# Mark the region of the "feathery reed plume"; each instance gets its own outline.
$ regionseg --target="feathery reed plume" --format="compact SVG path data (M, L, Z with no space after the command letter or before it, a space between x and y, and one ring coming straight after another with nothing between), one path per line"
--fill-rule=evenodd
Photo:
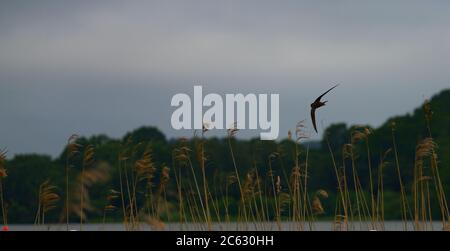
M316 192L312 202L312 209L314 214L317 215L324 214L325 212L321 202L321 198L328 198L328 194L325 190L321 189L317 191Z
M347 156L351 161L352 170L353 176L353 180L357 204L357 208L360 225L363 221L367 221L367 217L371 218L370 219L371 225L371 229L375 229L375 220L367 203L366 198L363 187L362 187L356 164L359 156L358 155L356 145L357 143L366 138L366 133L355 130L351 135L350 143L344 146L344 156ZM371 199L374 193L370 193L372 194Z
M290 184L291 185L293 208L292 207L293 216L292 221L297 222L300 230L304 230L304 223L306 220L306 216L310 206L310 204L307 198L307 181L308 177L307 162L308 151L306 152L304 169L302 169L302 165L300 163L300 154L299 145L301 140L308 139L309 135L305 131L304 119L296 124L295 133L296 137L294 153L293 152L294 162L294 167L292 168Z
M92 167L94 163L94 148L92 145L88 145L85 150L84 153L83 158L82 169L80 179L80 207L82 211L84 208L84 198L85 190L84 192L85 186L84 178L85 174L85 170ZM83 220L83 214L80 213L80 230L82 230Z
M288 190L289 196L292 197L292 190L290 184L290 180L288 176L288 174L285 168L284 167L283 155L285 152L285 151L282 146L278 146L277 150L277 154L276 156L278 157L279 163L283 176L284 181L289 185L286 186ZM288 131L288 139L291 144L292 142L292 135L291 131ZM279 204L280 204L281 207L281 201ZM280 183L281 185L281 180ZM290 202L289 200L289 202L288 205ZM280 212L281 214L281 211Z
M263 185L262 187L263 182L262 178L259 173L257 164L255 162L254 166L256 186L257 191L255 195L258 197L260 210L257 210L257 215L258 215L262 225L263 229L263 231L265 227L263 223L265 221L267 221L267 217L268 213L266 210L267 210L267 206L264 202L263 196L264 194L264 190ZM256 204L256 208L258 209L258 207Z
M343 167L344 171L346 167L345 163L347 159L351 159L352 165L351 163L352 171L353 189L354 189L356 204L356 210L358 219L360 223L363 221L363 218L361 210L361 200L359 190L358 176L355 168L354 161L353 145L351 144L344 144L342 151ZM348 193L347 194L347 200L350 201L349 197L350 197ZM353 220L353 213L354 212L350 211L351 212L352 222Z
M7 177L7 174L5 165L6 159L6 155L7 151L4 149L2 150L0 150L0 200L2 212L3 225L6 226L7 226L7 214L5 205L4 200L3 183L3 179Z
M254 221L256 227L256 223L258 222L262 223L264 220L264 207L262 201L261 194L262 194L260 182L261 183L256 166L255 168L250 169L248 173L246 174L245 179L243 185L243 190L244 200L247 204L245 206L244 210L248 210L248 215L250 215ZM259 206L257 200L259 199Z
M132 146L133 140L131 135L128 139L130 145L128 159L125 159L124 164L125 183L126 185L129 203L128 205L129 209L129 214L131 226L132 230L139 230L139 215L137 202L136 197L136 191L134 188L134 184L136 184L136 173L132 165L128 166L127 163L128 160L132 161L142 145L143 145L143 142L139 142L133 145Z
M69 176L70 168L72 167L71 162L71 161L79 152L79 148L82 146L77 143L78 135L74 134L69 137L69 138L67 142L66 153L65 175L66 177L65 184L66 188L65 195L66 199L64 207L65 209L66 226L66 230L69 231L70 214L69 210L70 204L69 205L70 200L69 181Z
M299 143L300 143L300 141L304 139L308 139L310 136L305 132L306 126L304 124L305 120L301 120L303 121L299 121L296 125L295 133L296 137L296 142ZM289 130L288 134L290 132Z
M104 183L109 179L109 175L110 167L106 162L102 162L97 164L93 167L85 170L77 176L72 189L71 200L69 211L75 214L82 219L86 219L86 214L89 212L94 212L96 209L92 206L90 202L89 189L93 186L97 184ZM83 201L83 204L80 202Z
M115 202L120 196L120 192L117 191L113 189L110 189L106 197L107 203L104 208L103 211L103 224L107 223L106 222L106 216L107 212L113 212L117 210L117 206L115 206Z
M281 230L281 215L279 201L278 196L281 190L281 181L279 176L277 176L275 181L275 177L274 171L272 167L272 159L276 159L279 155L279 153L275 152L271 154L270 153L268 162L269 164L269 172L268 176L270 177L272 186L272 190L274 199L275 207L274 205L277 225L279 230Z
M129 203L133 205L134 210L133 214L137 215L132 218L137 218L138 211L137 198L137 189L140 182L145 182L145 189L144 193L145 201L145 209L149 215L155 215L155 210L153 204L153 179L155 175L156 169L155 165L153 161L153 157L152 152L150 147L147 147L144 151L140 159L135 162L133 172L134 170L134 181L132 185L132 196Z
M375 198L374 189L374 183L371 164L371 157L369 143L369 137L372 133L371 129L367 127L363 127L363 128L353 131L352 138L352 145L355 145L361 141L364 141L366 149L367 155L368 166L369 180L370 195L371 201L371 219L372 229L375 229L375 224L377 220L376 217L376 210L377 206Z
M133 230L138 228L137 211L136 205L134 200L135 196L134 189L135 179L136 181L135 172L135 166L130 167L129 162L132 162L134 156L136 152L142 144L141 142L133 144L132 136L128 136L125 140L121 147L120 151L118 155L118 166L120 189L120 194L121 198L124 223L126 230Z
M234 136L236 135L239 130L237 127L237 123L235 122L234 122L227 131L228 133L228 144L233 164L235 173L235 176L237 180L237 183L239 187L241 202L243 209L244 217L245 221L248 221L247 212L245 208L245 202L244 193L237 166L233 150L231 141Z
M309 173L308 171L309 155L309 143L307 146L305 157L303 175L304 178L303 183L303 211L302 216L303 220L306 220L308 212L309 211L311 211L311 219L313 218L312 216L314 215L312 211L311 204L309 201L308 197L308 193L307 189ZM304 126L304 120L298 123L296 128L297 142L299 145L301 140L310 138L310 136L306 131L306 126ZM310 220L309 225L310 225L310 229L312 229L312 224Z
M434 182L437 195L441 213L442 219L443 229L450 223L450 214L444 189L442 183L438 166L438 158L436 153L433 148L431 156L431 170ZM425 100L423 107L424 112L428 131L428 135L431 139L433 137L431 131L431 123L433 112L429 100Z
M204 123L202 127L202 131L201 138L197 144L196 143L196 148L197 160L200 166L200 169L202 173L203 185L204 198L206 214L206 221L208 229L209 230L211 230L211 218L210 213L208 196L209 192L208 191L208 187L206 175L205 164L206 159L204 147L204 136L207 131L209 131L210 126L208 123Z
M345 165L343 165L341 169L338 168L332 148L330 142L329 142L327 133L325 133L324 138L326 142L328 150L330 154L333 166L334 174L335 172L337 182L338 190L338 195L339 199L337 201L336 211L336 215L340 215L339 220L335 219L334 226L339 222L339 229L347 229L348 225L348 214L349 216L348 207L351 211L351 203L349 199L347 188L345 172ZM343 211L343 215L341 215L341 207ZM342 158L345 159L345 157ZM342 172L339 171L342 170Z
M39 188L38 203L38 207L35 220L35 224L45 224L45 214L50 211L56 207L56 203L58 202L60 198L58 194L56 194L55 189L56 191L56 186L50 184L50 180L46 180L41 184Z
M174 150L175 158L181 166L188 166L190 169L193 178L194 184L200 204L202 212L205 222L207 222L208 217L206 212L206 208L205 208L200 190L200 188L194 168L190 157L192 150L188 147L186 139L181 139L180 142L181 146L177 148ZM192 202L196 204L197 202L194 198ZM191 211L193 211L193 208L191 208ZM198 207L195 208L198 210Z
M426 138L420 141L416 147L414 169L413 187L412 190L413 194L414 210L414 225L416 230L424 230L427 226L427 219L432 217L427 209L427 204L429 199L427 195L428 194L427 190L428 182L431 178L425 174L424 159L434 154L434 150L437 146L432 138Z
M391 130L391 134L393 147L394 151L396 167L398 179L399 181L401 202L402 206L402 212L403 230L405 231L407 230L408 214L412 219L411 210L410 212L409 204L407 199L406 192L401 172L399 159L398 154L397 145L395 135L396 125L395 121L390 124Z
M384 183L383 174L384 170L390 163L386 160L388 155L391 153L392 149L390 147L389 149L385 151L383 155L381 156L380 163L378 169L378 186L377 197L376 220L381 223L381 230L385 230L384 224L385 220L384 201Z

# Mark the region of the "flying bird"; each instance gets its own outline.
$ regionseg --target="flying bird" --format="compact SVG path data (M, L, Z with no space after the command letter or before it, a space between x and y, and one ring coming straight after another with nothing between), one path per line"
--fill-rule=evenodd
M318 97L311 105L311 116L312 122L314 129L316 132L317 134L317 129L316 125L315 114L316 109L317 109L323 106L328 102L326 101L321 102L321 98L333 89L339 85L340 84L337 84Z

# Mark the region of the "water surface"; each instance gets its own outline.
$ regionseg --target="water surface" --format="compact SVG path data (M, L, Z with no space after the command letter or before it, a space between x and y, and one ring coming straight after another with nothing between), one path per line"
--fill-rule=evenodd
M349 223L348 227L328 221L320 221L322 222L305 223L283 222L279 224L275 222L241 223L211 223L211 229L215 231L304 231L337 231L341 230L358 231L369 231L373 230L382 231L401 231L406 230L411 231L415 230L412 221L406 224L400 221L389 221L382 223L361 222ZM146 231L164 230L167 231L203 231L208 229L207 224L193 223L173 223L159 224L158 226L142 223L137 230ZM109 223L105 224L83 224L82 229L79 224L69 224L69 230L76 231L82 230L85 231L125 231L126 227L122 224L118 223ZM27 224L15 224L9 226L10 231L66 231L68 227L64 224L33 225ZM431 231L440 231L444 228L441 222L434 222L422 226L422 230Z

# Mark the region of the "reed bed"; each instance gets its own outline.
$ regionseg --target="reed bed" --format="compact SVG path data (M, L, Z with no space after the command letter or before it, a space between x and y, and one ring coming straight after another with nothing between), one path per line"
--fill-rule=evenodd
M411 187L407 187L398 154L395 123L391 124L391 146L383 150L378 163L372 163L372 150L369 143L373 136L370 127L354 127L347 143L340 146L331 144L328 140L328 134L324 136L329 155L330 172L335 174L335 192L322 189L312 189L308 186L314 167L309 164L309 147L300 147L310 136L303 120L296 125L294 136L289 130L288 138L291 143L289 149L278 149L267 156L268 173L263 173L256 163L252 168L241 169L237 164L234 143L238 129L234 126L228 130L227 140L229 156L234 170L225 177L219 175L207 176L207 169L215 168L203 139L209 130L206 124L199 137L195 131L193 140L181 139L172 153L170 165L157 165L154 161L151 144L147 142L134 143L130 138L124 142L118 155L116 165L112 166L95 159L95 146L81 144L75 134L68 139L65 167L65 189L64 196L57 193L57 187L47 180L38 187L37 209L34 224L39 225L46 224L45 217L48 212L57 209L57 203L64 197L64 204L59 222L65 222L69 231L69 222L79 222L81 230L87 219L87 212L101 211L104 225L108 223L109 215L119 213L125 230L141 230L144 223L156 230L164 230L166 223L178 223L182 231L187 223L199 230L218 230L212 226L236 224L236 229L275 230L315 230L315 224L326 211L332 215L333 226L331 230L343 231L356 229L385 230L385 189L384 180L386 168L394 168L397 175L401 216L404 230L409 230L408 225L413 224L413 230L432 230L432 212L438 209L443 230L448 229L450 217L444 186L440 177L437 145L431 133L431 109L426 102L424 106L426 124L429 135L417 143L412 171L413 179ZM90 191L95 184L108 182L111 170L118 173L119 182L106 193L105 204L102 209L96 209L89 201ZM0 151L0 197L3 224L7 225L7 212L4 201L3 180L8 178L5 165L6 151ZM335 208L324 208L323 201L331 199L330 192L336 195L333 202ZM294 161L294 166L286 166L285 158L290 155ZM290 222L293 229L283 229L284 222ZM368 162L363 165L357 161L363 155ZM277 229L267 227L273 223ZM369 177L363 177L360 173L365 173ZM337 152L342 158L337 160ZM431 208L436 203L439 208Z

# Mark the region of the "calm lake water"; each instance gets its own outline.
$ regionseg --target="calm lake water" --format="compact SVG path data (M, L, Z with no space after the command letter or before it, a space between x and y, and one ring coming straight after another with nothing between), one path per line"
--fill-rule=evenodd
M213 231L236 231L240 230L245 231L297 231L301 230L308 231L328 231L339 230L339 227L331 222L324 222L304 223L304 224L289 222L282 222L280 225L275 222L267 222L263 223L250 223L246 224L240 223L213 223L211 227ZM143 223L139 226L139 230L146 231L162 230L169 231L198 231L207 230L207 226L203 224L188 223L184 224L176 223L168 223L158 227L153 226ZM388 221L383 224L378 223L372 228L372 223L368 222L358 223L350 223L347 230L354 231L369 231L373 229L389 231L401 231L405 230L405 224L398 221ZM66 224L52 224L40 226L32 225L10 225L10 231L67 231ZM124 224L110 223L106 224L83 224L82 231L122 231L126 230ZM441 222L432 222L421 228L428 231L440 231L444 228ZM73 231L80 231L80 225L76 224L71 224L69 229ZM413 222L407 224L406 229L410 231L414 230ZM341 230L346 230L344 226L340 226Z

